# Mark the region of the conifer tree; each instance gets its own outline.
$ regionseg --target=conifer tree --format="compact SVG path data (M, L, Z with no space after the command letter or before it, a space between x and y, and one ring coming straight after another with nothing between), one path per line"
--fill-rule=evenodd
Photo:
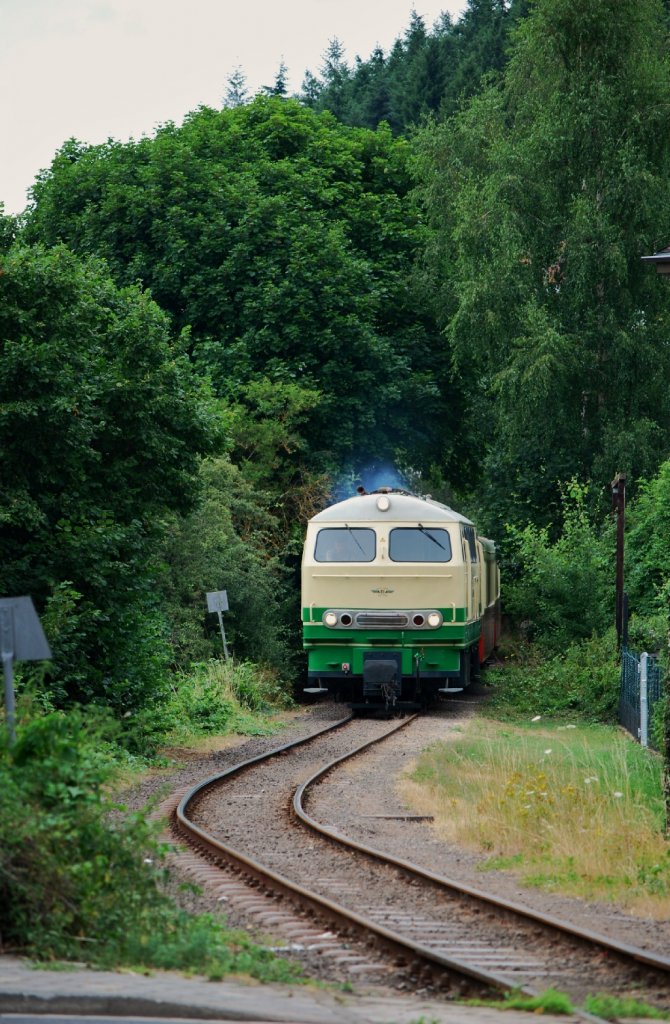
M353 69L347 66L342 45L337 39L331 40L321 68L321 80L308 71L303 82L302 100L308 105L319 110L328 109L346 124L374 127L382 120L387 121L395 133L406 132L427 113L444 115L453 112L464 97L472 96L479 88L483 75L501 70L507 58L509 36L515 24L526 15L530 0L470 0L461 21L454 23L444 12L430 31L422 18L413 10L407 29L394 43L387 57L378 45L368 59L356 58Z
M310 70L305 72L301 88L300 98L308 107L315 107L317 103L322 90L322 84L319 80Z
M283 97L287 95L288 91L288 68L282 57L273 85L264 87L263 92L268 95Z
M471 97L479 88L483 75L490 72L501 72L505 64L507 40L507 25L511 10L506 0L468 0L467 6L455 30L455 57L454 72L450 79L444 99L444 108L451 113L463 97Z
M350 71L345 59L345 52L343 44L336 37L329 41L327 49L324 55L320 71L323 83L322 97L327 94L328 98L327 109L331 110L339 119L347 123L348 119L346 115L347 107L347 88L350 78ZM322 109L324 104L319 103L317 108Z
M246 77L239 64L227 78L227 87L223 103L224 108L233 108L244 104L248 98L248 94L246 84Z

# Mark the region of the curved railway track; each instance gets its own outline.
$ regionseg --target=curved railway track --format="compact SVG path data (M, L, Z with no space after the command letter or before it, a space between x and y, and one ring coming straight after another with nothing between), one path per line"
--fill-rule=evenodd
M487 993L514 988L534 993L552 986L568 993L579 1004L587 993L634 994L666 1006L670 1000L670 958L618 942L476 890L351 839L308 813L309 799L324 777L352 758L363 758L366 749L412 723L414 716L388 726L366 719L343 719L308 736L241 763L202 781L184 796L175 813L177 830L212 860L229 864L266 890L279 894L346 935L354 935L393 958L395 965L415 979L430 977L432 984L456 994Z

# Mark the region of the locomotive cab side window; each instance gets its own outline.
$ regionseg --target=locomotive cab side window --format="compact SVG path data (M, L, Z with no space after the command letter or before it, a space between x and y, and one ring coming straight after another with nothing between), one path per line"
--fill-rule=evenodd
M462 531L468 547L471 562L478 562L478 557L477 548L474 528L471 526L464 526Z
M402 527L391 529L389 539L389 556L392 561L399 562L449 562L452 557L451 543L449 534L445 529L419 526L417 527Z
M374 560L376 553L376 538L374 529L358 527L322 528L317 535L314 556L317 562L369 562Z

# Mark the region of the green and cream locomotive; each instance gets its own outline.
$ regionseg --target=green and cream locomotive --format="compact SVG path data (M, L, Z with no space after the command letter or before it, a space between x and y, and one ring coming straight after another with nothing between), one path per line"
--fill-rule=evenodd
M478 535L472 522L443 504L387 487L369 494L364 492L320 511L308 524L302 564L302 610L304 646L308 657L308 694L331 693L358 709L377 705L386 708L424 707L442 695L463 690L496 645L500 626L499 575L494 544Z

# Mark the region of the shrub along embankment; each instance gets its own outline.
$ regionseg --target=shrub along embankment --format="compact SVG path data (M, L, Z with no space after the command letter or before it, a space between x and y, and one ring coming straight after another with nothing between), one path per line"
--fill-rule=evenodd
M25 694L19 704L20 718L17 743L9 749L3 729L0 733L0 952L20 952L41 960L75 960L106 968L124 965L193 971L215 979L230 973L243 973L264 981L295 981L297 968L252 942L244 933L230 931L208 914L190 915L175 906L164 892L166 847L157 841L158 823L151 823L143 813L130 813L112 800L109 793L120 770L148 764L125 751L122 728L104 710L89 707L84 711L28 713ZM253 666L215 663L198 667L193 678L181 677L168 704L155 711L154 736L185 741L216 732L271 732L271 701L281 695L273 676L253 671Z

